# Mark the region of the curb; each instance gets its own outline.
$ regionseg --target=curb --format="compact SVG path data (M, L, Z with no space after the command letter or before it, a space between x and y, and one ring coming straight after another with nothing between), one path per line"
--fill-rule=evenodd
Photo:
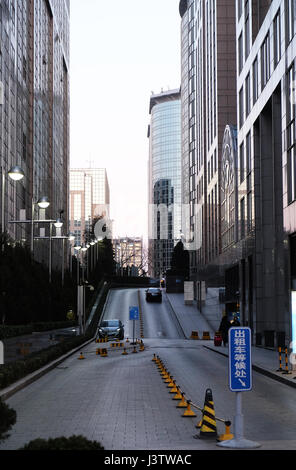
M10 385L4 389L0 390L0 398L4 401L6 400L16 393L40 378L63 362L78 351L79 351L94 341L96 337L96 333L93 338L89 340L58 358L50 363L26 376ZM109 289L103 309L102 314L105 310L106 304L110 290Z
M176 313L175 309L174 309L170 300L166 292L165 291L166 299L167 299L171 309L174 315L181 330L183 335L184 335L184 339L189 339L186 335L182 326Z
M293 382L289 380L286 380L285 378L278 375L259 366L252 364L252 369L257 372L279 382L289 386L293 388L296 388L296 382ZM216 350L208 346L203 345L203 347L216 353L228 358L228 355L222 352Z

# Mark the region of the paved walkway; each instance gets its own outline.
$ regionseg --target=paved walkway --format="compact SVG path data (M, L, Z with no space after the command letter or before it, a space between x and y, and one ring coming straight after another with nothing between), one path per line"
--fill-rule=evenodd
M53 345L57 344L64 334L68 335L73 333L74 336L75 334L76 327L69 328L65 328L42 332L36 332L28 335L24 335L16 337L9 338L2 340L4 347L4 360L5 364L11 362L22 359L28 354L48 348Z
M223 346L219 347L214 346L213 336L219 325L221 317L215 314L212 308L204 308L202 313L197 309L196 302L191 305L184 305L184 294L167 294L165 293L180 323L187 338L190 338L192 331L198 331L200 339L202 336L203 331L209 331L211 336L212 340L208 341L202 341L203 346L223 355L228 356L228 347ZM285 370L285 354L282 353L282 372L278 371L279 365L279 355L277 350L260 347L252 346L252 363L255 370L287 384L296 387L296 370L293 372L290 360L288 366L290 374L282 374ZM290 352L288 352L288 361L290 358Z
M126 357L116 348L108 350L108 359L101 358L95 353L97 346L93 341L83 348L86 361L78 361L79 349L61 364L39 379L11 396L8 401L9 405L17 411L18 418L9 439L0 445L1 450L18 449L31 439L39 437L57 437L63 435L82 434L91 439L101 441L107 450L120 449L124 450L141 449L220 450L215 443L192 438L198 433L195 426L201 415L191 420L181 419L182 413L171 399L155 365L151 360L153 351L160 356L169 369L174 374L181 388L192 401L202 406L205 387L224 389L223 393L215 395L215 408L219 417L231 418L234 403L227 397L232 394L227 388L226 361L220 356L229 354L227 348L214 346L213 341L197 341L185 339L168 340L155 338L148 340L144 339L146 348L139 354L131 354L131 345ZM203 313L197 312L194 306L184 306L182 294L163 294L167 297L188 339L192 330L214 332ZM258 423L258 410L265 406L265 396L258 381L259 399L258 403L250 402L248 408L248 400L252 400L251 395L246 400L245 409L248 409L245 434L261 442L265 421L254 430L254 422ZM276 372L277 366L277 352L262 348L253 348L253 364L265 373L270 373L294 384L293 376L285 377ZM270 438L261 449L272 449L295 448L293 432L294 426L290 426L282 441L278 442ZM196 363L196 356L192 356L192 350L199 353L199 375L195 375ZM294 391L286 387L293 404L294 402ZM209 348L218 353L209 355L205 348ZM218 423L220 433L224 431L223 423ZM273 414L268 408L268 412L273 419Z

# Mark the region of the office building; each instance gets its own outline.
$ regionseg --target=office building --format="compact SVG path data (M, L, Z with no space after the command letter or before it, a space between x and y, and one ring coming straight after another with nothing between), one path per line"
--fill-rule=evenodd
M149 252L149 271L151 276L156 277L164 276L166 272L170 267L172 251L176 243L180 240L181 224L181 105L179 90L171 90L151 95L149 112L151 117L150 124L148 128L149 148L149 218L148 222L149 238L148 244Z
M184 162L185 195L192 202L195 195L190 196L191 171L197 179L191 184L197 195L196 215L191 221L196 223L194 234L198 246L191 256L191 267L196 256L196 269L191 271L192 278L207 284L225 286L225 308L228 314L239 313L241 325L249 325L252 330L254 344L271 347L288 345L296 336L296 275L295 252L296 246L295 191L295 60L296 50L294 1L284 0L262 1L236 0L235 29L233 23L234 2L202 2L180 1L183 37L182 59L185 66L191 51L196 48L195 80L190 86L185 67L183 77L188 83L188 92L182 83L184 111L192 109L186 103L190 98L189 89L196 85L196 92L191 95L197 101L193 107L196 111L196 173L190 169L191 158L190 153L191 137L184 141L182 156ZM196 38L190 46L186 33L194 22L197 29L192 33ZM215 95L210 87L216 75L217 107L209 105ZM236 44L236 72L233 78L233 49L231 42ZM211 155L214 148L217 153L217 181L215 181L215 156L212 164ZM216 27L218 41L208 41L209 34L213 34ZM199 155L200 144L206 158L200 164ZM220 21L222 28L227 37L218 34ZM190 130L190 113L184 126ZM198 98L200 89L204 91L202 101ZM227 79L223 69L230 68ZM215 60L210 74L210 60ZM211 140L212 130L217 139ZM216 14L216 22L209 21ZM236 108L236 120L233 110L234 103ZM204 23L204 33L199 34ZM216 207L216 184L218 202ZM214 109L214 115L208 112Z
M30 225L22 224L11 224L10 220L19 220L21 210L25 210L25 219L32 219L32 202L36 203L40 197L47 196L51 204L46 212L47 218L56 219L63 210L65 234L68 230L68 176L69 154L69 12L70 4L69 0L30 0L26 1L10 0L2 0L0 6L0 164L5 183L3 187L5 192L1 207L4 203L4 230L14 239L30 244ZM48 262L46 241L37 240L35 245L34 257L40 261ZM8 169L19 164L25 175L22 181L14 183L7 176ZM38 235L38 231L36 226L33 234ZM44 228L48 235L48 223ZM36 210L34 218L39 217ZM57 247L53 245L54 252Z
M293 319L296 313L294 300L295 280L295 244L296 226L295 211L296 207L295 178L295 67L296 48L295 25L295 2L280 0L255 2L239 0L237 4L236 35L237 44L238 164L238 201L237 206L238 224L235 260L231 276L237 279L237 285L240 295L240 308L243 321L252 327L256 344L274 347L288 344L296 336L295 325L292 329Z
M93 224L98 218L103 216L108 220L110 216L110 192L106 169L102 168L82 168L76 169L74 168L70 170L70 230L71 234L75 235L75 243L80 245L88 241L88 234L92 229Z
M181 87L182 121L182 227L190 253L190 267L191 279L197 281L206 281L208 285L219 286L224 280L223 271L220 267L219 258L221 251L220 197L221 193L221 152L226 124L236 124L236 56L235 33L235 3L231 0L210 0L206 2L199 0L180 0L179 9L181 20Z

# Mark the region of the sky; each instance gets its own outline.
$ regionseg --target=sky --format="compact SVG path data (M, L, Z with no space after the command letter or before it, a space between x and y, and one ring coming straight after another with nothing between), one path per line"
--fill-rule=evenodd
M71 33L70 86L70 164L71 168L90 167L106 168L110 187L110 200L111 219L114 220L113 236L140 236L147 237L148 225L148 172L149 142L147 135L149 120L149 103L151 92L159 93L163 90L179 88L181 67L180 62L180 31L179 0L70 0L71 13L70 28Z

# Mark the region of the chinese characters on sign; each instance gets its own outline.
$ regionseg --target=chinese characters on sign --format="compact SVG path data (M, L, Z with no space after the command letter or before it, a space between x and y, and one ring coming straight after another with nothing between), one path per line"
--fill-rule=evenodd
M229 329L229 386L231 391L248 391L252 389L252 376L251 353L251 332L249 328L243 327L237 327Z

